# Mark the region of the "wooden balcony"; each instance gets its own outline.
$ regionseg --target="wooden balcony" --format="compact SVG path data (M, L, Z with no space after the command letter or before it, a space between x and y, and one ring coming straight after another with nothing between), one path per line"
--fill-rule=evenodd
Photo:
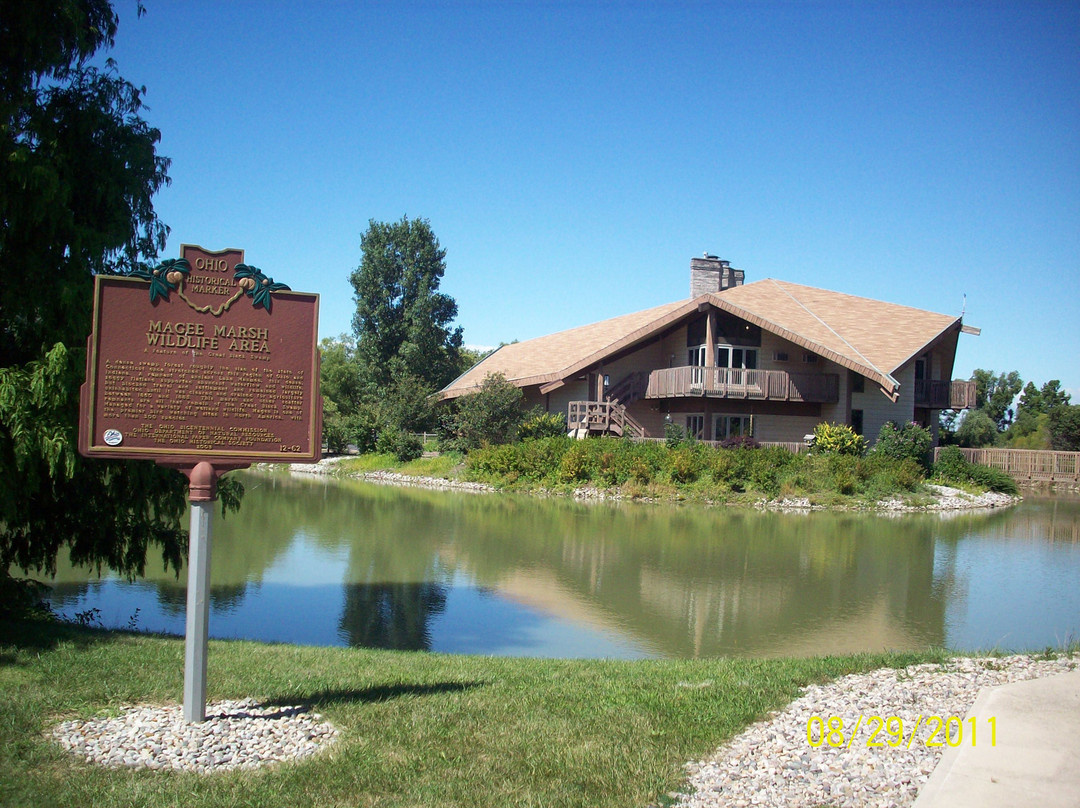
M954 380L914 380L914 405L921 408L936 409L961 409L974 408L976 404L976 389L974 381Z
M839 399L839 376L835 374L792 374L785 371L688 366L652 371L649 376L646 399L660 399L682 397L700 397L812 403L836 403Z

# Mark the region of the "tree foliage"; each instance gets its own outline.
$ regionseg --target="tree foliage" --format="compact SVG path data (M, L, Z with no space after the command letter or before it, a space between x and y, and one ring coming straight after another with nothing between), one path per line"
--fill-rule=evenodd
M999 432L1005 431L1013 420L1014 415L1013 404L1023 385L1022 379L1017 371L1013 371L996 375L992 370L977 369L972 373L976 384L976 407L986 413L995 424Z
M406 374L418 378L432 393L458 374L458 355L462 345L462 329L451 326L457 315L457 306L453 298L438 291L445 269L445 253L426 219L410 220L407 216L392 224L372 220L361 240L362 264L350 275L357 306L353 321L357 344L357 357L364 374L377 386L387 386Z
M519 428L525 416L521 406L523 394L521 389L507 380L502 374L490 374L483 379L479 391L460 397L447 419L444 442L447 447L465 451L489 444L500 444L511 443L517 439Z
M1026 384L1020 396L1015 417L1007 432L1008 444L1012 448L1051 449L1052 438L1049 427L1050 414L1058 408L1068 406L1072 397L1061 388L1060 379L1047 381L1040 389L1032 381Z
M115 274L145 268L163 246L167 230L154 211L151 198L167 181L168 160L156 154L160 134L140 117L143 91L119 76L111 60L101 68L88 64L91 57L113 44L118 20L108 0L42 0L4 4L0 25L0 259L4 279L0 287L0 565L52 570L60 548L68 546L74 562L104 564L128 574L142 570L149 547L158 545L168 565L180 566L186 533L179 527L187 489L182 475L147 462L85 461L76 454L78 390L85 367L85 345L91 326L92 275ZM226 483L224 500L235 505L239 489Z
M1048 416L1049 420L1049 425L1051 448L1057 451L1080 451L1080 405L1062 405L1051 410Z
M908 458L928 470L932 460L931 451L933 444L933 436L930 430L912 422L898 426L891 420L881 426L875 445L870 451L871 455L888 457L898 461Z
M454 299L438 290L445 271L445 254L427 220L404 218L391 224L371 220L361 239L362 257L360 266L350 275L357 307L353 320L354 336L323 341L324 437L332 450L352 443L362 450L372 449L378 435L386 446L389 435L435 430L437 420L432 394L476 361L473 353L462 347L462 328L452 326L458 310Z
M970 448L980 448L993 446L999 436L997 425L984 409L973 409L966 411L962 422L957 429L954 437L959 446Z

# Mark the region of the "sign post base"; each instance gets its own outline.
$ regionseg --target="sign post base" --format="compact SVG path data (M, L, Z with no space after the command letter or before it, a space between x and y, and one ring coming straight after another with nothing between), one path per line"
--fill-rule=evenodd
M206 693L210 570L211 513L213 505L210 501L192 502L189 541L188 576L185 645L185 664L183 698L183 715L186 722L193 723L205 721L206 712Z
M212 509L217 497L217 478L224 472L246 466L240 463L217 468L209 462L201 462L191 466L182 467L181 471L188 477L191 514L189 537L188 578L186 614L183 719L190 724L205 721L209 608L210 604L211 540Z

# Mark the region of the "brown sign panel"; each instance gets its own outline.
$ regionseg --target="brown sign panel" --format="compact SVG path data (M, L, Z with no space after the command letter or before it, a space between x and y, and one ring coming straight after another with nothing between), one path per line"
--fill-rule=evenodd
M211 251L184 244L180 261L168 261L142 277L95 277L94 328L88 343L87 380L81 391L80 452L90 458L148 458L175 465L206 461L219 464L262 462L316 462L321 456L321 416L317 343L318 295L293 292L244 262L242 250Z

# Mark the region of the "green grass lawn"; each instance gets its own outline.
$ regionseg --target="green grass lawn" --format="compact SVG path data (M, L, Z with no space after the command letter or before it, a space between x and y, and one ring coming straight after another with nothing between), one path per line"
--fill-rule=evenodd
M397 806L609 806L646 808L680 787L683 762L708 755L722 741L796 697L801 686L854 672L946 658L942 651L781 660L721 659L672 661L538 660L273 645L245 642L211 642L209 652L208 699L252 697L286 703L310 703L342 731L337 743L312 758L253 771L202 775L142 770L110 770L78 761L45 736L62 719L103 714L128 704L177 702L183 690L183 639L87 629L49 622L0 620L0 806Z

